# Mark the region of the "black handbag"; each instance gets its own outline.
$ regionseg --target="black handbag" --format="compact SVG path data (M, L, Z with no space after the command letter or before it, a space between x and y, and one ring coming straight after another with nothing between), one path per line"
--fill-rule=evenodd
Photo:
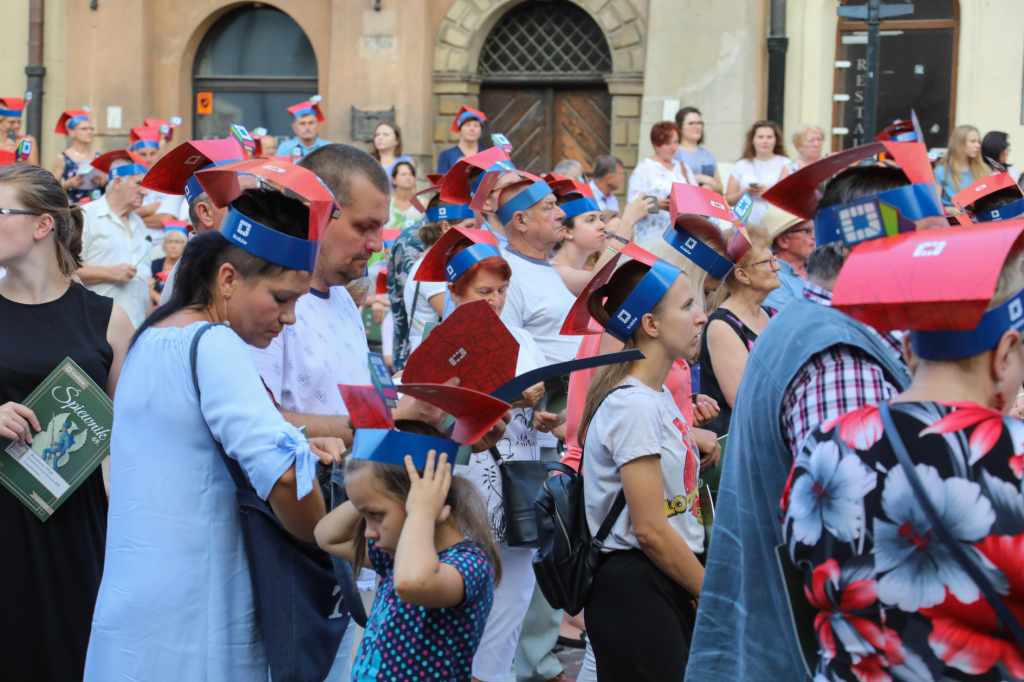
M274 682L322 682L330 672L350 619L344 591L340 589L330 556L316 545L301 541L285 530L267 503L258 496L238 462L227 455L221 444L214 439L221 457L237 488L236 497L239 523L242 529L252 584L256 620L262 631L266 656ZM199 340L214 324L206 324L194 335L190 351L191 370L197 398L201 400L197 372L197 353Z
M504 461L494 446L489 451L497 465L502 483L502 504L505 532L505 542L511 547L525 547L536 548L538 544L537 522L534 507L534 502L544 482L550 476L543 461Z

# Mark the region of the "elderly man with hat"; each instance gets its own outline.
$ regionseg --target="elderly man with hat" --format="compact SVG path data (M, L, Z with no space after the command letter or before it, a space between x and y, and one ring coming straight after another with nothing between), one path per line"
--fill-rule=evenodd
M21 120L24 109L31 100L19 97L0 98L0 149L16 151L22 140L28 140L30 152L24 162L39 166L38 145L34 137L30 135L20 135Z
M296 138L281 143L277 148L276 155L291 158L294 162L317 149L333 143L318 137L320 124L326 120L319 106L321 99L318 94L310 99L288 107L288 111L294 117L291 126Z
M764 304L780 312L790 300L800 297L807 277L806 264L816 245L813 222L803 219L776 206L771 206L761 219L761 227L767 230L769 236L772 240L772 251L779 261L780 268L778 274L782 285L770 294Z
M441 152L438 158L437 173L442 175L447 173L460 159L475 155L480 151L479 142L483 127L487 120L486 115L482 112L467 106L462 106L451 125L450 130L459 134L459 141L457 145Z
M141 183L148 170L141 158L126 150L116 150L102 155L93 162L93 168L109 174L110 179L104 196L84 206L84 224L82 238L82 266L76 273L86 287L101 295L110 297L126 311L137 329L145 319L149 300L149 279L152 247L143 222L135 212L141 205L146 192Z

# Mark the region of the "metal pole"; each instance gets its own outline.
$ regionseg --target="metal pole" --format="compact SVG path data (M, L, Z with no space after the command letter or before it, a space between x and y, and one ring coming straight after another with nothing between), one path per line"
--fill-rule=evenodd
M38 145L41 138L42 127L41 123L43 98L43 86L46 70L43 65L44 43L44 0L30 0L30 12L28 53L28 65L25 69L27 80L27 91L32 92L32 101L27 105L25 114L26 124L26 133L34 137ZM41 149L38 155L43 158Z
M767 118L783 126L784 110L785 75L786 55L788 47L788 39L786 35L786 0L771 0L770 27L770 36L767 40L768 58L768 85Z
M880 70L880 37L879 33L881 0L868 0L868 37L866 49L866 60L867 68L865 92L864 140L873 140L876 133L877 110Z

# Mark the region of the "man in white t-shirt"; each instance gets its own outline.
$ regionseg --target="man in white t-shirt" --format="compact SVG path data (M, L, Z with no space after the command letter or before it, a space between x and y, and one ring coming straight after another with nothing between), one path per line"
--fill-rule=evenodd
M501 253L512 269L512 276L501 318L508 326L522 328L533 338L549 365L575 358L581 339L577 336L562 336L558 333L576 298L565 286L560 276L548 262L548 256L563 236L562 220L566 214L557 206L556 198L545 182L517 182L504 188L499 195L497 217L503 226L508 243ZM557 641L563 612L551 609L538 588L534 594L522 628L515 660L518 682L543 682L565 678L563 668L552 651ZM538 434L541 460L557 462L557 439L549 432ZM549 413L538 412L538 417L547 423L561 418Z

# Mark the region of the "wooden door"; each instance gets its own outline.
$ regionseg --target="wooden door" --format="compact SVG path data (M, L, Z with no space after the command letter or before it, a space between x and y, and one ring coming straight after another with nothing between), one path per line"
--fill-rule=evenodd
M588 89L556 90L552 88L482 88L480 95L480 107L488 117L487 131L504 133L513 145L512 159L518 168L538 174L548 172L561 160L567 158L579 161L587 172L592 171L595 157L610 152L610 96L606 89Z

